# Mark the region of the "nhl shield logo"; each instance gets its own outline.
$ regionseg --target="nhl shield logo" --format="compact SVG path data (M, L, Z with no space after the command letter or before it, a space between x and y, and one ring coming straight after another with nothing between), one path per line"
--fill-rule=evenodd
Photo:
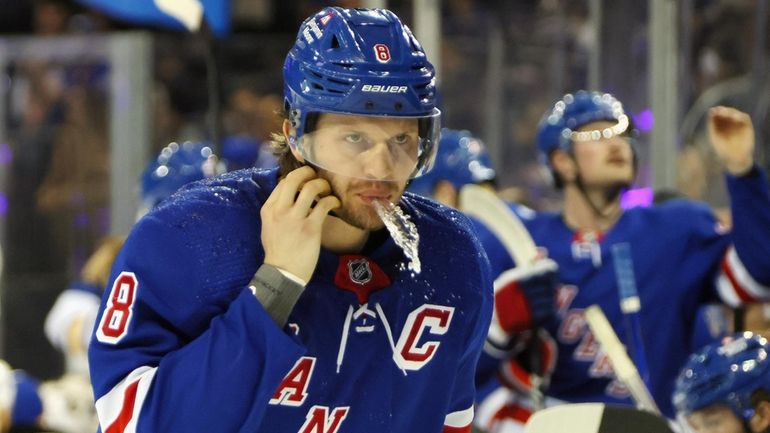
M347 265L350 278L352 281L358 284L363 285L369 282L372 278L372 271L369 264L368 260L361 258L363 259L358 259L350 260Z

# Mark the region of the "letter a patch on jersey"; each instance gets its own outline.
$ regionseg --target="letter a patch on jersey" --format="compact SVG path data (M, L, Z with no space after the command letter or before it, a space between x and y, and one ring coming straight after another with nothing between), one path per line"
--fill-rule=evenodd
M280 405L297 407L303 404L308 394L307 389L312 375L316 360L316 357L301 357L295 364L279 385L269 403L273 405Z
M350 407L341 407L335 408L329 415L329 408L325 406L320 406L316 405L310 409L306 417L306 421L300 429L298 433L337 433L341 425L348 413Z

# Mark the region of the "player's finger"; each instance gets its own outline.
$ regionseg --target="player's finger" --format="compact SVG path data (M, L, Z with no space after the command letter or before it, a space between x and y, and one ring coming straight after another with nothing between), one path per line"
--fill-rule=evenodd
M750 121L750 116L742 111L730 107L722 106L717 106L709 109L709 118L720 123L735 123L744 124Z
M709 115L714 116L724 116L729 114L732 109L730 107L722 106L715 106L709 109Z
M308 181L302 185L293 208L300 212L303 216L307 215L314 201L331 193L331 188L327 180L320 178L316 178Z
M714 107L709 110L708 123L708 128L710 133L715 133L723 131L732 123L727 107L723 107Z
M743 131L751 127L751 119L747 117L719 116L715 116L709 124L709 133L716 136L725 136L734 133Z
M297 192L301 189L303 184L317 176L315 170L309 166L303 166L288 173L286 177L279 182L274 193L277 193L276 202L276 206L287 207L292 207L297 196Z
M321 224L331 210L341 207L341 202L336 196L332 195L328 195L328 196L321 198L316 204L314 208L309 215L308 218L316 223Z
M748 114L744 112L737 110L733 110L730 114L734 121L740 124L750 124L751 122L751 116Z

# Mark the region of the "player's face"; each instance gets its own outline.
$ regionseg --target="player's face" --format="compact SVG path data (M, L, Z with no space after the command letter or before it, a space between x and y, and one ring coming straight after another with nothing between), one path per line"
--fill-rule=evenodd
M399 154L416 142L418 125L416 119L403 119L345 116L327 113L320 116L317 127L317 131L326 131L322 134L316 135L312 139L322 141L317 148L326 150L316 155L321 176L330 182L334 194L340 199L342 206L334 211L335 215L352 225L363 229L374 230L382 228L383 224L372 205L376 201L385 201L395 203L399 201L406 186L408 175L402 176L403 180L385 180L392 178L394 170L406 170L395 166L392 146L399 146ZM349 167L354 165L365 175L360 177L349 176L323 167L339 167L344 165ZM350 155L349 146L358 147L362 141L366 141L369 148L366 152ZM411 162L408 171L414 170L414 166ZM416 153L416 148L407 151ZM340 139L344 145L339 147Z
M628 138L621 136L614 136L610 138L595 140L577 141L573 143L573 150L583 183L588 187L615 187L619 185L629 185L633 182L634 170L633 152ZM584 131L601 130L613 126L614 122L604 121L588 123L577 130Z
M722 405L713 405L694 412L686 419L695 433L747 433L742 422L728 406Z

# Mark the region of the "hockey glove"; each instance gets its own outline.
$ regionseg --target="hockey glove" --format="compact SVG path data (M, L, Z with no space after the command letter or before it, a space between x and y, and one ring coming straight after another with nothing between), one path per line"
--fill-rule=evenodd
M508 336L528 330L546 323L555 313L555 292L558 274L558 264L549 258L541 258L531 266L513 268L502 273L494 282L495 300L495 319L503 332Z
M547 387L555 366L557 351L556 343L546 330L540 329L536 332L526 332L518 336L520 350L502 363L498 372L501 383L515 392L522 395L531 395ZM535 377L542 382L538 384L533 383Z
M98 419L95 410L93 392L89 381L86 377L74 374L69 374L55 380L47 381L41 383L38 390L42 406L42 413L39 419L39 426L47 431L51 430L63 433L79 433L96 431L98 427Z

